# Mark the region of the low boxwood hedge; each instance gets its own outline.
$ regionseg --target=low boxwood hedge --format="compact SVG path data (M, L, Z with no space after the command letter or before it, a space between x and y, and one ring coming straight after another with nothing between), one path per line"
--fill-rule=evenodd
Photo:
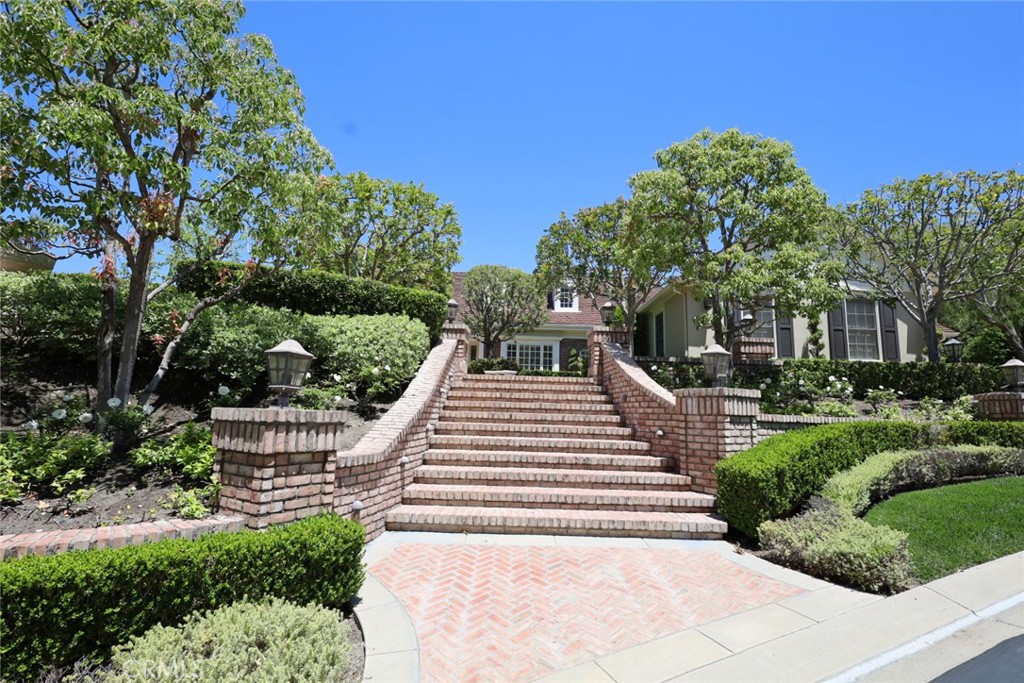
M963 422L943 427L921 423L880 421L863 421L812 427L772 436L753 448L721 461L714 467L718 482L717 507L733 529L756 539L760 523L794 513L812 495L820 491L829 477L862 462L867 457L883 451L915 449L934 444L970 444L1024 447L1024 423L998 422Z
M238 296L241 301L272 308L285 308L293 311L315 315L364 315L401 314L418 319L426 324L433 339L438 339L447 316L447 296L434 291L402 287L375 281L316 270L268 270L249 283ZM179 288L201 297L220 292L241 277L246 266L241 264L211 263L188 270L184 267L178 284Z
M0 679L11 682L32 680L48 668L69 666L81 659L103 660L110 655L111 648L147 631L156 624L177 625L196 610L209 610L244 599L257 600L276 596L298 604L342 605L354 596L366 578L362 559L366 531L359 523L332 515L323 515L261 532L216 533L193 540L180 539L114 549L69 552L52 556L31 556L0 564L0 593L3 597L0 625Z

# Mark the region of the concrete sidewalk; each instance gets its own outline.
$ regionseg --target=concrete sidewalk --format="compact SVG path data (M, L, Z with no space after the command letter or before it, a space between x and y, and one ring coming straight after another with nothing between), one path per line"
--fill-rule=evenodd
M368 546L366 559L370 572L356 608L367 641L365 680L380 683L412 681L462 682L592 681L630 683L681 681L926 681L947 672L953 677L983 668L994 673L1016 661L1024 645L1024 553L1009 556L886 599L831 585L739 552L725 542L526 536L402 533L387 532Z

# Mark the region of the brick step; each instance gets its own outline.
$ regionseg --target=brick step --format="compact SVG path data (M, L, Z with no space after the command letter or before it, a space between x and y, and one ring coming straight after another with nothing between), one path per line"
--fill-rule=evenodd
M510 450L534 452L601 453L612 451L622 453L642 454L650 451L650 445L646 442L610 439L556 438L548 438L513 436L484 436L439 434L434 434L428 438L429 448L439 448L471 450Z
M423 456L423 465L450 465L496 467L520 467L537 468L613 470L669 472L674 463L671 459L651 456L573 453L498 451L491 451L434 449L426 451Z
M451 532L613 536L656 538L721 539L727 530L725 522L709 514L588 510L553 510L491 507L467 507L400 505L387 512L386 527L391 530L413 530Z
M500 436L537 438L630 440L634 435L633 429L626 427L595 425L539 424L510 422L506 423L455 422L442 420L435 425L435 435Z
M594 377L533 376L525 375L497 375L471 374L463 377L461 381L466 384L495 383L517 387L524 385L546 385L551 384L563 386L578 385L599 385L599 380Z
M586 415L615 415L615 408L609 399L605 402L588 402L583 409L579 402L527 401L509 400L505 398L497 400L449 398L444 405L445 411L509 411L521 413L574 413L579 414L584 410Z
M604 402L608 397L600 387L591 387L594 391L574 390L567 389L553 385L549 387L524 387L520 389L516 387L499 387L469 386L453 386L448 397L482 398L500 400L559 400L564 401L587 400L598 402Z
M594 384L578 385L534 384L514 386L491 382L487 383L481 382L472 384L462 383L454 384L451 388L451 393L462 392L483 393L500 396L526 394L537 394L549 396L558 396L571 397L597 395L605 395L604 387Z
M551 411L517 412L510 410L453 410L447 406L441 415L442 422L482 423L497 422L572 425L596 425L621 426L622 418L611 412L603 412L598 414L582 413L568 413Z
M691 482L690 477L673 473L632 471L543 468L511 467L483 467L452 465L423 465L414 470L414 483L454 485L503 486L517 486L633 490L685 491Z
M404 491L402 502L408 505L460 506L465 507L497 507L543 509L648 511L657 512L712 512L715 502L714 497L706 494L683 491L638 491L607 489L599 490L576 488L492 486L413 484Z

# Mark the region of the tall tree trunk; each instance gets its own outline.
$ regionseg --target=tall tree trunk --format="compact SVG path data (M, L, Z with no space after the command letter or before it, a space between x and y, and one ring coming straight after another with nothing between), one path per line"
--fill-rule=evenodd
M114 388L114 396L124 403L130 394L142 324L145 314L147 302L147 290L155 237L143 236L139 240L129 285L121 347L119 358L117 378Z
M929 362L938 363L941 358L939 344L937 325L937 321L938 313L935 307L926 310L924 331L928 357Z
M102 409L112 395L113 385L113 356L114 334L116 324L117 282L112 270L116 255L117 244L112 240L107 240L104 249L104 264L101 273L101 312L97 332L97 406L97 410Z

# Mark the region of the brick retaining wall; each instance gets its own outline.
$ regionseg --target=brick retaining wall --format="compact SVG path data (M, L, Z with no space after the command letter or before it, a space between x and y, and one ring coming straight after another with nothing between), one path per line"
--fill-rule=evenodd
M0 558L6 560L31 554L40 555L52 555L71 550L114 548L176 538L186 538L191 539L210 532L235 532L244 528L244 519L239 516L221 514L198 520L171 519L148 522L91 528L46 531L0 536Z
M991 393L979 394L974 397L977 402L978 413L980 419L995 420L1008 420L1019 421L1024 420L1024 392L989 392Z

